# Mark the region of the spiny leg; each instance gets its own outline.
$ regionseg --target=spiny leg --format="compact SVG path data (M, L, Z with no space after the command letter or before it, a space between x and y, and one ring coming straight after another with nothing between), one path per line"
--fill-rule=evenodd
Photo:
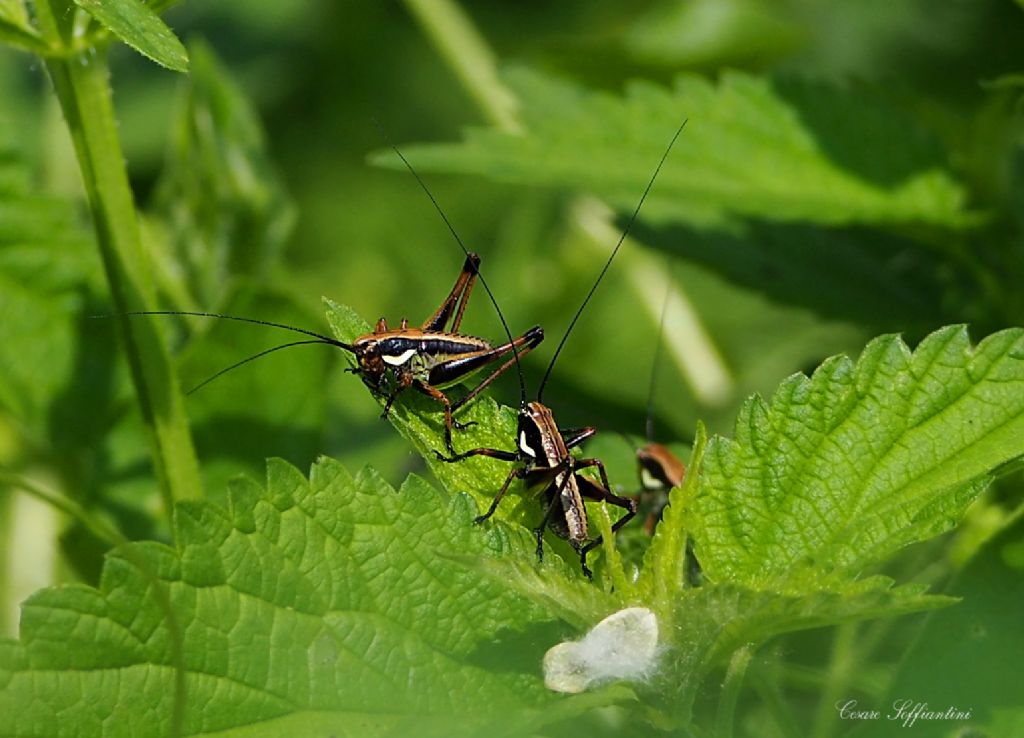
M474 523L479 524L490 518L495 512L498 505L508 489L513 479L521 479L526 473L525 468L519 467L511 470L507 476L502 486L499 491L493 499L487 511L474 519Z
M435 455L438 460L448 463L455 463L476 456L482 456L490 458L494 458L502 461L515 462L519 460L519 456L516 452L484 447L480 447L458 454L454 454L451 456L446 456L435 450Z
M598 501L603 501L626 510L626 514L613 524L611 531L613 535L635 516L637 509L636 500L616 495L610 492L607 487L600 486L586 479L586 484L580 484L581 495L588 499ZM599 536L583 547L580 552L582 565L586 567L586 557L589 552L602 543L603 537ZM601 472L602 479L606 479L602 466L599 461L597 464L591 463L586 466L598 466ZM597 459L585 459L580 462L593 462Z
M413 384L414 378L411 374L403 372L399 374L396 388L391 393L386 396L386 401L384 409L380 418L387 419L393 405L399 394Z
M567 449L572 449L591 437L597 433L596 427L588 426L583 428L559 430Z
M464 397L454 403L452 407L453 413L471 401L506 371L514 365L524 356L540 344L544 337L543 330L539 326L535 326L521 336L510 342L494 347L492 355L495 357L503 355L511 351L515 352L513 356L505 361L493 371Z
M455 311L455 320L452 327L451 332L457 332L465 306L465 302L476 278L480 260L476 254L470 252L467 256L462 269L451 291L439 307L423 324L421 330L435 332L444 332L447 324Z
M444 409L444 439L446 448L453 457L456 453L454 449L452 438L452 428L454 424L452 416L452 404L446 395L437 388L418 379L414 379L411 384L420 392L433 399L443 405Z
M574 460L574 466L576 470L587 468L596 467L598 470L600 478L605 490L610 490L611 488L606 472L605 466L601 460L596 458L584 458Z
M554 511L560 502L560 493L556 493L549 504L541 521L538 527L533 530L536 538L536 553L538 560L543 561L543 535L549 523Z

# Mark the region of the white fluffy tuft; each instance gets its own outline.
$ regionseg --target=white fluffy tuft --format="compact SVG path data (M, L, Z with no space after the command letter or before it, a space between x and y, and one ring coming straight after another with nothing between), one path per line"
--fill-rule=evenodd
M580 641L568 641L558 644L547 651L543 663L546 687L554 691L576 694L604 682L623 680L638 681L646 679L652 672L658 660L658 624L654 613L647 608L631 607L614 613L598 623Z

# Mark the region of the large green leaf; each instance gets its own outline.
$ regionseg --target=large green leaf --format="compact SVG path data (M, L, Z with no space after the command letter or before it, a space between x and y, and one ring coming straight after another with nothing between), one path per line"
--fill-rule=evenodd
M680 667L660 695L668 711L685 721L697 685L708 669L725 662L737 649L755 647L778 633L947 605L952 599L926 595L924 587L866 574L901 547L932 537L956 524L969 503L984 489L990 475L1006 462L1024 456L1024 330L996 333L972 348L964 327L952 326L932 333L912 354L897 336L882 337L869 344L856 364L842 356L827 360L810 379L798 374L783 383L769 405L755 396L746 404L736 424L736 440L698 435L683 487L672 491L665 517L658 528L633 591L622 594L627 601L641 601L656 612L662 629L678 634L672 668ZM687 587L683 551L690 535L703 571L703 585Z
M843 356L828 360L809 378L797 374L784 381L769 404L756 396L746 403L737 421L735 440L716 438L709 443L689 512L700 560L710 580L741 582L755 586L807 567L824 573L861 571L908 544L930 537L954 526L968 504L983 490L991 473L1001 465L1024 454L1024 330L1003 330L972 348L965 328L953 326L932 333L912 353L897 336L885 336L870 342L856 364Z
M492 129L470 129L463 143L404 147L409 158L419 169L481 174L503 181L580 188L608 198L621 208L634 207L673 131L684 118L689 120L644 207L644 218L720 225L735 216L754 216L779 221L806 221L824 224L868 223L889 225L919 223L961 228L974 218L964 211L965 190L946 170L943 151L909 119L869 90L800 83L775 83L740 73L724 74L716 86L696 75L679 76L671 90L645 82L632 83L623 98L592 90L533 71L517 70L507 76L519 96L526 132L523 136ZM391 166L401 166L390 153L382 153L375 161Z
M134 543L109 555L98 590L76 586L42 591L24 604L20 642L0 642L0 734L8 736L68 735L94 736L167 735L177 699L183 735L306 735L373 736L413 729L419 734L474 735L486 725L498 735L516 735L573 711L571 699L549 713L540 711L553 700L538 678L543 648L557 641L557 630L535 630L552 617L497 582L453 561L452 555L491 556L529 546L528 538L506 536L472 525L474 508L463 495L449 500L415 477L396 492L371 471L353 478L336 463L322 459L309 480L282 462L270 462L266 490L246 481L233 486L227 511L207 502L177 507L174 547ZM500 644L512 629L535 628L525 663L522 643ZM484 669L476 663L498 658L506 669Z

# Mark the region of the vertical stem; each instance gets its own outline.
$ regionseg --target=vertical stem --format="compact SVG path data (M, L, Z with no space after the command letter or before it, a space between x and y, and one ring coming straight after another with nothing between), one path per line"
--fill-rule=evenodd
M517 117L518 101L515 96L499 79L494 54L469 18L453 0L406 0L406 4L435 46L490 121L501 130L518 134L522 129Z
M157 324L148 317L128 318L127 312L154 309L154 300L132 195L118 135L109 82L109 68L103 50L90 49L72 57L47 59L46 65L72 137L114 306L117 312L138 400L150 437L153 462L168 513L175 500L201 496L200 479L183 400L171 362L169 351ZM36 5L41 29L54 45L65 44L72 10L64 0L39 0Z
M820 738L831 738L837 723L836 703L845 697L856 661L856 650L858 630L858 623L847 622L837 625L832 646L828 675L819 700L810 735Z
M735 712L746 671L753 654L752 646L746 645L735 651L731 659L723 684L715 721L714 738L732 738L733 732Z

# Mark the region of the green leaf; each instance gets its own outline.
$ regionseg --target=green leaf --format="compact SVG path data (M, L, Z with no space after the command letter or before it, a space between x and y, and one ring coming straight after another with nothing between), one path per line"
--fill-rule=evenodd
M205 43L191 44L191 71L186 89L179 105L154 204L163 221L176 272L184 268L191 295L196 305L209 306L220 304L231 277L244 274L265 280L272 273L296 218L294 208L266 153L264 137L256 112Z
M769 404L756 396L746 403L736 423L736 439L714 438L707 445L689 510L699 559L709 580L743 583L756 587L807 568L827 576L834 572L858 572L907 545L933 536L954 526L969 503L985 488L990 474L1002 464L1024 454L1024 330L1001 331L972 348L965 328L953 325L930 334L912 354L897 336L883 336L869 343L856 364L841 355L828 360L809 378L796 374L782 383Z
M896 585L888 577L861 576L903 546L929 538L955 525L968 504L984 489L989 475L1006 462L1024 455L1024 330L1001 331L972 349L965 328L954 325L931 334L912 354L898 337L884 336L870 343L856 365L843 356L827 360L810 379L799 374L784 381L770 404L755 397L746 404L736 424L736 439L710 438L699 429L683 486L670 492L670 502L649 549L636 588L636 600L654 610L674 652L655 700L679 721L687 721L694 694L711 669L726 662L737 649L757 645L778 634L853 620L893 615L949 605L954 599L927 595L919 584ZM682 552L691 536L705 577L700 587L687 587Z
M692 227L637 228L637 240L693 263L706 265L729 281L769 297L773 303L806 306L816 314L874 328L869 335L898 329L923 335L947 316L950 323L963 318L961 312L935 298L950 288L948 255L914 244L910 239L861 227L843 228L755 221L728 233L703 231ZM741 322L731 314L728 319ZM783 327L785 336L792 331ZM742 321L745 327L753 321Z
M173 71L187 72L189 60L187 51L171 30L156 13L140 0L75 0L76 4L87 12L118 38L144 56Z
M690 222L701 226L722 225L738 216L828 224L865 223L890 225L920 223L959 229L977 218L964 210L965 190L946 170L944 153L915 123L869 90L800 83L775 83L740 73L726 73L715 86L696 75L680 75L671 90L642 81L629 85L625 97L590 91L569 82L520 68L507 76L519 96L527 134L515 135L492 129L470 129L463 143L402 147L418 169L480 174L504 181L585 189L610 199L618 207L631 209L645 187L674 129L686 118L690 121L662 170L642 212L645 219ZM393 167L401 166L392 153L376 154L373 161Z
M576 702L556 699L542 684L538 668L545 648L561 639L546 623L553 616L522 599L507 587L451 560L453 555L488 558L516 544L471 523L475 510L464 496L447 499L424 482L412 477L397 492L370 470L353 478L338 464L324 458L313 469L309 480L283 462L269 462L266 490L246 481L232 486L228 510L208 503L182 503L176 510L174 548L144 542L119 548L108 557L99 588L73 587L40 591L24 604L20 642L0 641L0 735L31 736L59 732L67 736L167 735L179 677L184 691L183 736L221 731L240 736L332 734L342 736L388 736L421 724L424 734L480 735L473 730L496 726L498 735L518 735L582 709ZM588 696L587 707L624 699L622 691ZM510 628L532 630L530 645L515 640ZM505 668L481 668L488 659L497 659ZM167 607L177 627L168 625Z

